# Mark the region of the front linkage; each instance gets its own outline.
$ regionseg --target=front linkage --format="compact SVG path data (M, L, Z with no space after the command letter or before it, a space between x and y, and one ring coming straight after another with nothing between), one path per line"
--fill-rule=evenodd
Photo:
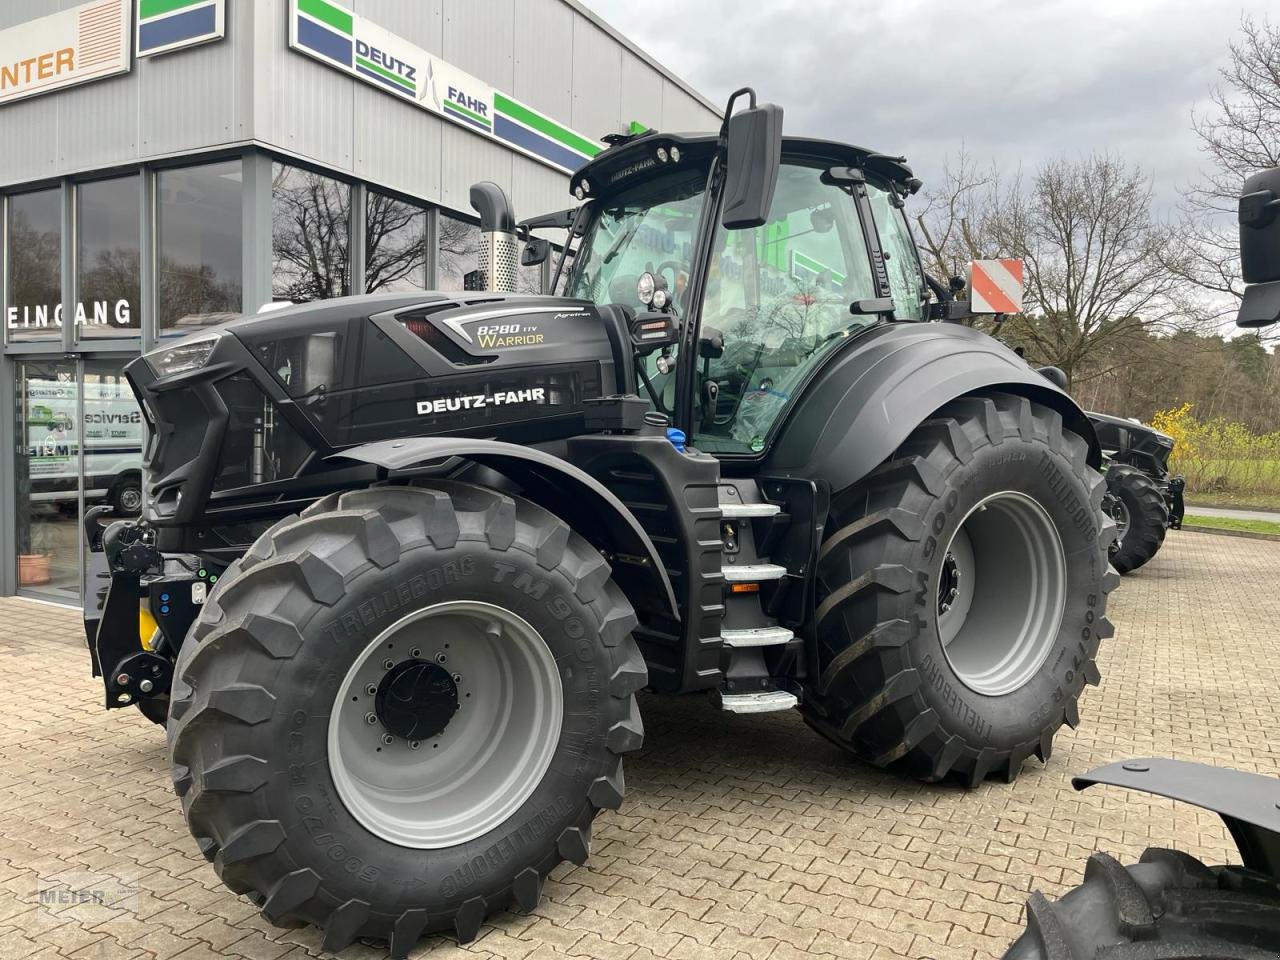
M146 717L158 723L165 722L175 656L219 574L194 555L162 554L154 544L154 532L142 521L118 521L107 526L100 534L100 549L90 552L90 581L107 581L99 590L99 604L86 603L85 630L92 657L93 675L103 678L106 709L120 709L136 704ZM97 507L85 514L86 541L95 545L99 519L110 507Z

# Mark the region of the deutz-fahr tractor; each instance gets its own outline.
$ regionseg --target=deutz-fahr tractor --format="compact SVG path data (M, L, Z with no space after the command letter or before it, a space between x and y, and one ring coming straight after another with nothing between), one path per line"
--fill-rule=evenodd
M623 757L642 745L637 692L707 695L709 716L798 709L810 727L869 763L928 781L1013 780L1031 755L1047 762L1060 725L1076 725L1082 687L1100 682L1094 654L1113 630L1105 615L1114 524L1103 513L1102 454L1087 415L1065 394L1000 343L960 323L968 305L923 273L902 208L919 183L903 159L835 142L782 136L781 110L744 89L733 95L718 133L622 135L570 178L576 208L517 224L504 194L490 183L471 192L486 236L486 291L353 297L251 315L164 345L126 368L148 422L143 516L104 532L101 609L88 615L93 658L111 708L133 705L167 725L173 780L192 833L226 885L278 922L318 924L333 951L358 938L386 939L399 957L428 930L473 939L488 914L537 905L545 877L560 861L586 861L594 816L623 802ZM505 294L521 237L527 265L551 252L536 230L567 230L555 275L563 296Z
M1176 760L1144 758L1110 764L1072 781L1078 790L1102 783L1147 792L1194 805L1218 814L1239 851L1241 864L1210 867L1184 852L1160 848L1147 849L1138 864L1126 867L1105 853L1093 854L1085 868L1083 883L1055 903L1035 892L1027 904L1027 931L1008 951L1004 960L1280 960L1280 779ZM1239 327L1256 328L1280 323L1280 167L1249 177L1239 202L1240 246L1245 290L1237 318Z
M1174 447L1173 438L1138 421L1096 413L1089 413L1106 460L1107 489L1102 508L1117 524L1117 540L1112 550L1111 563L1122 574L1137 569L1150 560L1162 546L1167 529L1180 529L1185 512L1184 499L1185 479L1181 476L1170 476L1169 459Z

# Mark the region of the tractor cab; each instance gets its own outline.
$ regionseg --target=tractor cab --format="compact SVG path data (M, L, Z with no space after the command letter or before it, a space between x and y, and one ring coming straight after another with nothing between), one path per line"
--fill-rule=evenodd
M919 186L902 160L844 144L802 138L779 138L770 195L758 200L758 215L747 219L733 215L732 144L717 136L677 136L650 132L620 140L575 175L571 187L584 201L572 229L581 236L568 271L565 294L600 305L617 305L639 317L665 315L670 335L637 342L639 393L709 454L732 457L759 457L801 388L838 346L861 331L889 321L921 321L928 317L928 289L903 210L903 198ZM771 147L764 143L745 148L765 152ZM759 178L748 189L763 191Z

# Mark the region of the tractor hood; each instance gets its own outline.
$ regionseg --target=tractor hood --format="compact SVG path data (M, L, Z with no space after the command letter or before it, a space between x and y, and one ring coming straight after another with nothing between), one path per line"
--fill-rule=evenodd
M193 522L185 513L203 503L213 509L271 493L271 485L325 473L330 455L359 444L415 436L475 436L526 444L548 442L583 432L587 401L616 391L614 350L599 310L589 302L556 297L485 294L420 293L346 298L291 307L236 319L163 346L125 368L152 429L144 459L149 519L159 524Z

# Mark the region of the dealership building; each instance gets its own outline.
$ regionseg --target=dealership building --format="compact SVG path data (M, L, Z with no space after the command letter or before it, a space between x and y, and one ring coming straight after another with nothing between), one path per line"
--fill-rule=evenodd
M519 217L569 206L568 173L602 148L601 137L639 127L679 130L713 129L720 118L711 104L575 0L31 0L5 0L0 10L0 312L5 324L0 374L0 420L14 431L0 451L0 592L78 603L86 554L81 518L96 505L109 505L105 520L137 512L143 423L121 368L167 339L276 302L417 289L462 289L475 282L481 243L468 188L487 179L505 188ZM542 290L549 277L545 267L522 269L521 289Z

